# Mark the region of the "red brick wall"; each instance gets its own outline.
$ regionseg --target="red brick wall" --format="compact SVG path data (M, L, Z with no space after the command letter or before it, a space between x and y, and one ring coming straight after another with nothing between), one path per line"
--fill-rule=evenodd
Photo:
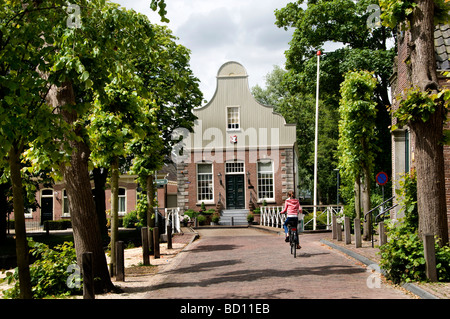
M190 209L199 210L201 203L197 201L197 164L192 159L191 163L179 166L178 174L179 180L179 195L181 199L185 196L184 209ZM245 175L245 208L248 209L251 197L253 201L258 207L257 198L257 162L260 158L261 153L256 150L247 150L244 152L234 152L234 158L239 161L244 161ZM273 151L267 150L267 158L273 157L274 163L274 202L268 202L269 205L282 205L287 191L286 184L287 176L293 172L286 171L285 159L286 160L285 150L279 150ZM214 202L215 203L205 203L206 209L214 208L220 199L225 208L226 206L225 169L225 164L221 160L213 163ZM211 163L206 156L203 160L207 163ZM196 157L192 152L191 159L200 158ZM211 151L211 156L215 155L215 151ZM250 184L254 188L247 188ZM249 178L246 172L250 173ZM217 175L221 173L221 178Z

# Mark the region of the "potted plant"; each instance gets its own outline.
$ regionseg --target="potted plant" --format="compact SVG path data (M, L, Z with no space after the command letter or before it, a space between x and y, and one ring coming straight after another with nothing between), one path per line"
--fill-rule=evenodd
M260 208L255 208L252 212L254 216L254 222L257 224L261 223L260 222L261 214L260 216L261 211L260 213Z
M214 225L218 225L220 220L220 214L218 213L214 213L212 216L211 220L211 224Z
M253 213L249 213L247 216L247 220L249 225L253 223L254 217Z

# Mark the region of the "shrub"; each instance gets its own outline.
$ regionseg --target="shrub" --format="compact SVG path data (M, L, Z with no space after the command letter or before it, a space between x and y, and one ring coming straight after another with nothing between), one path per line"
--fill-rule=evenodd
M48 296L59 295L68 295L82 292L81 284L78 288L69 288L67 282L71 274L69 266L76 265L76 253L72 242L66 242L51 249L46 244L34 242L30 238L28 243L31 254L37 259L30 267L30 272L33 298L40 299ZM8 272L5 280L10 284L14 282L14 286L3 293L6 298L19 298L19 292L18 269L16 268L14 273Z
M197 217L199 214L199 212L197 212L192 209L189 209L185 211L184 214L185 215L187 215L192 221L192 219Z
M217 224L219 223L220 219L220 214L216 213L214 213L212 217L212 222L213 222Z
M254 215L251 213L250 212L247 216L247 220L249 223L253 222L254 218Z
M380 247L381 260L380 261L380 267L386 271L386 278L391 280L395 283L426 280L426 264L424 256L424 251L423 242L418 233L418 217L416 193L416 176L414 171L411 175L405 175L400 182L401 189L396 193L403 199L402 203L404 215L404 218L397 222L390 220L387 225L389 239L388 243ZM450 281L450 247L446 246L441 248L436 242L435 246L436 254L436 266L439 281Z
M204 225L207 219L207 217L203 215L199 215L197 216L197 220L199 224L200 225Z
M134 210L130 212L123 217L123 227L128 228L132 228L136 227L139 223L139 219L136 210Z

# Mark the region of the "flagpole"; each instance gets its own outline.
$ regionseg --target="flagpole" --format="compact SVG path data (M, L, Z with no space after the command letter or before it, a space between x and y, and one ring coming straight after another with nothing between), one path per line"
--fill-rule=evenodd
M319 106L319 85L320 57L321 53L320 49L317 53L317 69L316 92L316 105L315 128L315 145L314 168L314 196L313 201L314 199L313 224L313 230L316 230L317 207L317 177L318 149L318 128Z

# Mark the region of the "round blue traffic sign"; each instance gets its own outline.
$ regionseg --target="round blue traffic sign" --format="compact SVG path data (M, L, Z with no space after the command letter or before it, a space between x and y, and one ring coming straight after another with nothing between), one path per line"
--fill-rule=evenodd
M386 184L388 180L388 177L386 173L382 172L381 172L376 175L376 182L381 186Z

